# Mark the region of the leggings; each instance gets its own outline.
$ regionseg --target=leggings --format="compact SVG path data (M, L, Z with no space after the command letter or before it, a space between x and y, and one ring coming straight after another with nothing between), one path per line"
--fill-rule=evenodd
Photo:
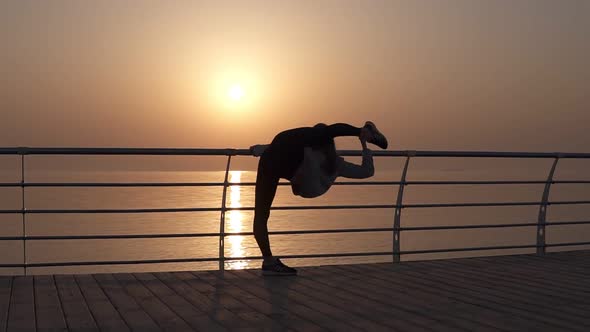
M260 157L258 167L255 191L255 209L253 227L255 238L264 257L272 257L269 240L267 223L270 215L270 209L275 196L278 183L280 178L291 179L302 161L305 147L318 147L333 143L336 136L359 136L361 129L347 124L338 123L330 125L319 124L313 127L304 127L287 130L278 134Z

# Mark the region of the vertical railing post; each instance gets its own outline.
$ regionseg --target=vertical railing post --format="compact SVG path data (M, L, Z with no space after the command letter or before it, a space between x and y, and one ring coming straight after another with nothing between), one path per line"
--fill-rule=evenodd
M400 252L401 251L400 240L401 214L403 199L404 188L406 184L406 176L410 159L415 153L408 151L408 153L402 173L399 186L398 191L395 210L393 230L393 263L397 263L401 261Z
M26 244L26 234L27 236L26 227L26 212L25 189L25 156L26 152L25 148L21 148L19 152L21 156L21 182L20 180L21 188L21 204L22 226L22 232L23 240L22 244L23 248L23 274L27 276L27 267Z
M557 164L559 160L559 157L556 157L553 163L548 176L544 189L541 202L538 216L537 233L537 239L536 243L537 249L537 255L544 255L546 247L546 233L545 229L547 209L550 190L553 179L554 174Z
M225 249L224 245L225 235L225 224L226 202L226 197L228 185L228 179L230 167L231 159L231 153L228 156L223 185L222 200L221 213L220 220L219 243L219 270L224 272L225 256Z

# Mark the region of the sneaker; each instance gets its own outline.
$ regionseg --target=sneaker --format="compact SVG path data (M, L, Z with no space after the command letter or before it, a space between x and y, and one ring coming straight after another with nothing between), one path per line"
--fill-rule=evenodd
M262 268L262 276L288 276L297 275L297 270L293 268L289 267L281 262L279 258L275 258L273 262L265 264L263 261Z
M374 123L370 121L367 121L364 127L368 128L371 134L371 137L367 140L368 142L376 145L383 149L386 149L388 145L388 142L385 136L379 131Z

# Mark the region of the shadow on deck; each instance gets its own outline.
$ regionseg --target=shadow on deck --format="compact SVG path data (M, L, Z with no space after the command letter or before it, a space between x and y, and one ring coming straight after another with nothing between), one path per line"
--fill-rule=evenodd
M418 262L310 267L301 268L298 277L261 277L259 270L176 272L124 274L67 275L23 277L0 277L0 329L11 331L35 330L110 331L160 331L284 330L307 331L326 330L413 331L590 331L590 250L547 254L543 257L531 255L487 257Z

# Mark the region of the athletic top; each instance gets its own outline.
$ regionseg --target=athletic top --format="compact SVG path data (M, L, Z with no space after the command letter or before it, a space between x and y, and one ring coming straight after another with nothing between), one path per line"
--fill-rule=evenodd
M325 193L335 181L338 176L349 178L364 179L374 175L373 155L371 150L365 148L362 152L362 164L358 165L347 161L339 155L338 158L335 172L329 175L326 170L320 166L326 157L324 153L314 150L308 146L304 150L304 157L303 161L293 176L290 180L293 194L306 198L310 198L317 197Z

